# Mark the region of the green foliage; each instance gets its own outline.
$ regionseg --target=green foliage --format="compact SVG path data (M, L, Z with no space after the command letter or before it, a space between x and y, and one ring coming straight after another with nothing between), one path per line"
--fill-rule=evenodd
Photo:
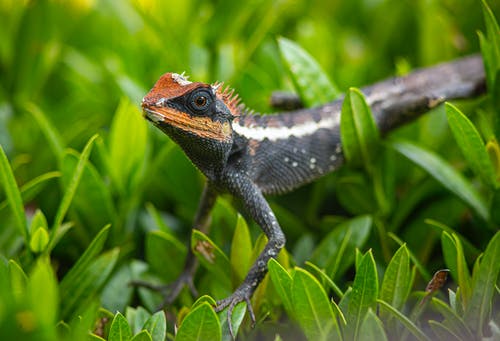
M500 31L497 21L500 3L468 0L432 1L251 1L247 2L183 0L164 2L153 0L129 1L7 1L0 2L0 335L0 340L230 340L229 325L244 340L331 339L354 340L491 340L499 337L500 207ZM232 322L227 320L227 310L215 314L212 306L239 285L266 241L259 228L239 215L227 197L220 197L214 209L211 232L195 232L187 243L203 182L203 178L175 144L141 118L140 100L162 73L187 71L195 81L227 81L250 108L269 113L265 99L276 89L296 91L308 107L326 102L345 92L341 121L343 150L348 162L344 168L294 193L269 199L287 237L286 249L268 263L269 273L251 299L257 322L252 330L245 302L235 306ZM450 102L397 132L384 144L358 86L429 64L480 51L483 55L488 94L479 100ZM160 284L170 283L181 273L189 245L202 265L193 280L200 299L183 289L177 301L160 312L153 311L164 300L159 294L129 286L129 281L142 279ZM448 291L424 292L430 274L442 268L449 268Z

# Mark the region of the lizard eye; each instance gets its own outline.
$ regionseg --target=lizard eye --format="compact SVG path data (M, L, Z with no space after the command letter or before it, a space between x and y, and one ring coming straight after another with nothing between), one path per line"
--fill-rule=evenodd
M210 95L207 91L203 90L197 92L192 95L190 103L192 108L196 111L203 111L207 109L211 102L212 97Z

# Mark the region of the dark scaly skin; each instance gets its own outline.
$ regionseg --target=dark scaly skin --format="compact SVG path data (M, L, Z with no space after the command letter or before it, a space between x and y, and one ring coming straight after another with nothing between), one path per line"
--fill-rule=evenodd
M245 301L254 322L255 318L250 303L250 298L267 272L267 262L276 256L285 244L285 237L274 214L263 195L273 193L285 193L335 170L344 163L340 138L340 115L342 98L319 107L298 110L267 116L250 113L240 104L232 91L222 90L220 84L192 83L180 75L168 73L163 75L143 100L142 105L146 118L177 142L191 160L207 176L207 183L193 228L207 230L209 213L219 193L229 193L241 202L246 212L262 229L269 241L242 283L231 296L217 302L216 311L220 311L227 307L229 321L234 307L239 302ZM446 100L477 96L485 91L485 79L482 61L479 56L470 56L456 61L418 70L405 77L389 79L361 89L370 105L378 128L384 134L428 111ZM192 276L196 268L197 263L191 251L187 258L184 271L179 280L166 287L169 291L165 296L165 303L171 303L184 285L188 285L193 293Z

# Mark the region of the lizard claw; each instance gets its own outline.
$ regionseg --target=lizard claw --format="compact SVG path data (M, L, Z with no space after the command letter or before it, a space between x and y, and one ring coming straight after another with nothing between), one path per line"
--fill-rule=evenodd
M214 309L216 312L220 312L227 308L227 316L228 326L229 332L233 340L235 340L235 336L232 325L232 317L233 311L237 304L242 302L246 302L247 306L247 310L250 316L252 324L252 329L255 325L256 321L255 315L250 301L253 291L249 288L244 288L246 287L237 289L231 296L224 299L217 301Z

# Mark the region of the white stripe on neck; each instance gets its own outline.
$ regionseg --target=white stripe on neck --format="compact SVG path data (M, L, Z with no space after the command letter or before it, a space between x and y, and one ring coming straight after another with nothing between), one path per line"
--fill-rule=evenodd
M233 129L236 133L249 139L258 140L263 140L266 138L273 141L290 138L288 137L294 136L298 138L314 134L318 130L322 128L331 129L340 124L340 115L334 115L322 119L318 122L310 121L289 128L285 126L281 127L259 127L261 126L250 127L242 126L237 123L233 123Z

